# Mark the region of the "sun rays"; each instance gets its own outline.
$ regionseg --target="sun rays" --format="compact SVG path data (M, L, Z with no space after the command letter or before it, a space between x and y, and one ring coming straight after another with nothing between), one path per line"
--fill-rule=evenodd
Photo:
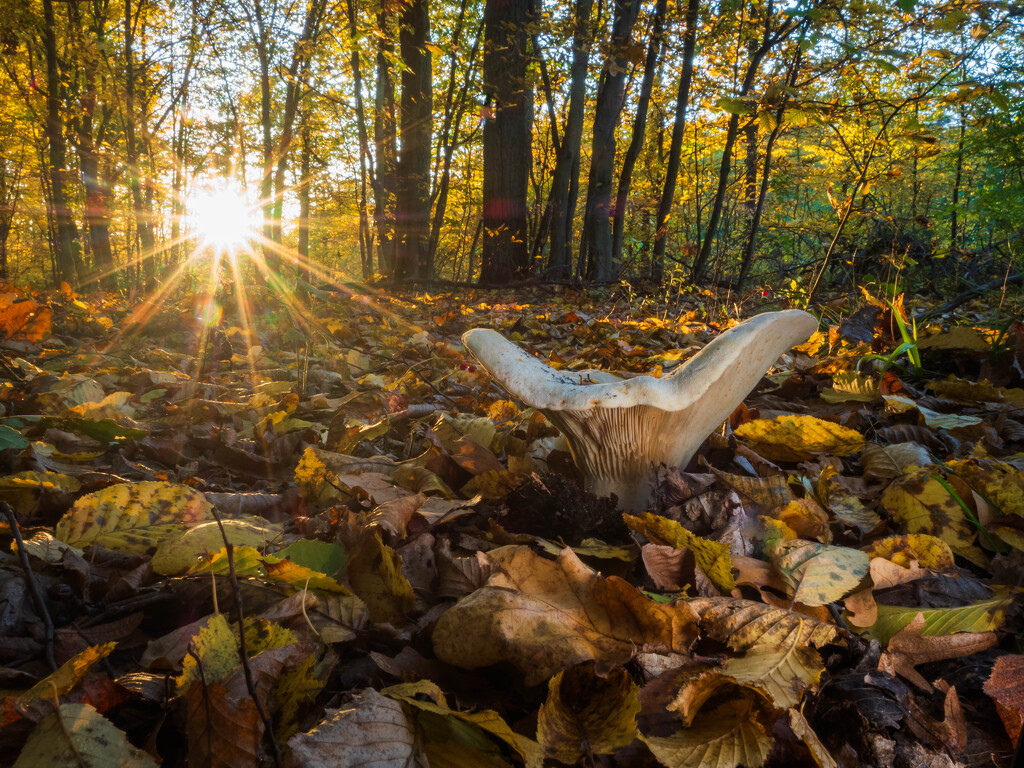
M197 384L207 377L211 334L221 324L237 325L244 333L246 365L252 381L257 380L257 356L253 349L260 344L259 333L271 329L260 326L281 315L266 310L282 310L290 325L305 334L320 333L328 340L333 336L309 310L306 296L295 288L297 276L347 296L414 334L420 330L398 316L385 302L379 301L381 293L361 283L353 288L351 278L302 254L295 249L264 236L263 201L249 202L240 186L221 180L193 191L181 220L182 236L175 241L162 243L153 253L139 253L128 268L141 270L149 262L166 265L147 295L137 302L132 316L106 348L113 349L158 321L160 312L185 291L195 290L189 325L195 329L193 371ZM181 329L167 328L170 333Z

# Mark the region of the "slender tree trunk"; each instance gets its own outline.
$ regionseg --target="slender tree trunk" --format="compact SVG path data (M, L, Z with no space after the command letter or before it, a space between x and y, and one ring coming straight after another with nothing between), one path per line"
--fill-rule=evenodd
M430 211L429 185L430 180L432 121L432 55L426 46L429 40L429 17L427 0L405 0L401 16L400 51L403 63L400 120L401 151L398 164L397 205L396 215L399 238L394 279L399 280L408 277L431 277L433 271L429 253Z
M484 13L484 91L490 112L484 126L483 235L481 283L502 283L525 277L529 266L529 249L527 219L527 201L529 174L532 158L530 142L531 130L531 99L526 78L526 53L529 37L526 27L529 15L530 0L487 0Z
M663 48L662 32L667 0L657 0L652 16L652 30L646 56L644 73L639 94L631 141L626 151L621 169L613 214L613 232L612 237L613 263L622 263L625 215L634 169L646 136L646 126L652 90L660 52Z
M737 280L736 289L740 290L747 279L753 260L760 225L769 184L773 147L781 131L788 100L788 96L784 92L774 116L774 124L766 142L764 162L760 186L753 212L742 256L740 273ZM786 84L792 88L796 82L802 62L802 48L798 43Z
M124 7L125 108L125 128L127 157L134 216L140 249L140 279L148 291L155 287L155 240L143 185L141 159L141 145L137 136L139 117L136 111L136 76L134 55L135 25L137 18L132 12L131 0L125 0Z
M674 199L681 161L682 142L692 80L699 6L699 0L689 0L684 16L685 26L683 41L683 54L682 69L677 91L675 106L675 119L672 132L663 188L655 223L655 237L652 258L652 279L661 284L664 274L664 258L667 241L667 223Z
M359 225L361 273L364 280L369 280L373 274L373 240L369 222L367 185L368 181L374 192L374 198L378 195L377 182L372 170L368 165L371 158L362 91L362 56L359 42L357 22L354 0L347 0L346 5L351 49L350 60L353 79L357 128L360 150L360 182ZM308 128L304 137L304 141L308 141Z
M85 205L84 216L93 265L102 286L108 290L114 290L116 284L109 230L110 216L109 205L112 193L100 173L100 161L94 124L97 96L96 78L99 60L97 55L82 56L83 88L79 99L78 148L80 172L85 194ZM97 14L92 23L90 32L97 47L104 43L103 14ZM69 5L69 10L80 24L76 2Z
M299 131L300 153L300 168L299 201L300 207L297 238L297 263L296 276L309 284L311 278L309 245L310 243L310 228L311 200L310 187L312 182L311 169L312 143L310 139L309 118L308 110L302 117ZM361 215L360 232L362 232L362 217Z
M612 245L611 206L616 144L615 134L624 103L624 91L628 62L620 55L615 55L614 65L603 71L595 108L590 171L588 181L587 217L585 223L586 239L594 267L593 279L601 284L618 279L621 264L615 260ZM616 0L611 45L612 51L619 53L629 43L640 5L640 0Z
M284 182L289 153L294 137L295 123L308 81L310 60L320 34L321 24L328 0L308 0L302 32L293 47L292 56L286 75L286 91L279 138L276 149L277 160L273 186L272 240L279 246L282 242L282 218L285 189Z
M66 170L66 147L60 110L60 74L57 56L56 24L52 0L43 0L44 21L43 40L45 54L47 91L46 96L46 114L44 130L48 146L48 174L50 185L54 239L54 258L58 280L67 282L74 287L79 280L76 271L76 251L78 247L78 231L68 206L68 197L64 181Z
M254 0L255 31L254 40L260 72L260 121L262 141L262 172L260 186L260 197L263 216L263 251L265 259L271 262L276 258L271 248L274 234L273 220L274 214L273 185L274 167L272 129L272 106L273 96L270 75L269 31L263 13L262 0Z
M575 8L575 24L573 40L573 57L570 73L569 108L561 146L553 175L550 206L551 210L549 265L549 277L558 280L569 278L572 270L571 245L576 196L573 181L574 177L578 183L580 143L582 139L586 94L586 80L589 63L590 49L592 0L577 0Z
M965 141L965 126L966 118L964 109L961 104L960 113L960 121L958 138L954 179L952 194L950 220L950 249L957 249L957 241L960 236L958 213L962 180L964 147Z
M395 84L392 62L394 55L393 37L395 22L389 3L384 0L377 15L376 82L374 109L374 137L376 160L374 215L380 252L379 259L379 269L387 278L395 275L395 200L397 149Z
M715 239L721 216L731 168L732 153L739 130L739 114L731 113L729 121L721 161L716 195L712 204L710 216L701 249L694 262L691 272L691 281L695 283L701 279L706 268ZM765 24L763 40L760 46L752 51L745 73L739 94L740 98L747 96L753 87L761 61L774 45L785 39L796 27L796 22L792 20L786 22L778 34L771 36L770 26L774 13L774 2L769 2L765 9Z
M24 164L23 156L16 162L4 157L0 157L0 279L8 280L8 249L7 244L15 215L20 194L22 171Z
M459 134L458 127L461 123L467 107L471 102L467 97L469 86L473 83L478 50L483 30L482 22L477 29L469 58L472 64L468 73L461 70L453 52L451 70L446 99L444 124L441 132L439 152L441 159L440 171L435 175L434 192L434 209L429 242L431 262L435 260L448 201L451 177L451 169L455 151L459 143ZM453 40L453 50L460 36L462 18L461 14L458 30ZM457 96L455 90L457 81L461 82ZM465 0L463 0L463 12L466 6Z

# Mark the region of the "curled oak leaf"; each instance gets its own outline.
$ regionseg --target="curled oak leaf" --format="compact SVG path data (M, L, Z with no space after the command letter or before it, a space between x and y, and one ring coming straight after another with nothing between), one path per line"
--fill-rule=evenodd
M879 661L879 670L893 674L898 674L913 684L925 690L932 690L932 686L915 669L916 665L930 662L963 657L993 647L998 642L994 632L965 632L956 634L936 636L922 636L925 626L925 615L920 611L910 623L889 639L887 651L883 653Z
M468 670L507 661L524 673L526 685L538 684L565 668L587 661L594 661L597 675L623 664L648 645L674 651L687 651L697 634L696 615L687 603L660 603L649 599L627 582L617 577L603 577L582 563L571 549L562 550L556 561L547 560L525 547L504 547L489 554L499 568L482 588L476 590L444 613L433 630L434 649L439 659Z

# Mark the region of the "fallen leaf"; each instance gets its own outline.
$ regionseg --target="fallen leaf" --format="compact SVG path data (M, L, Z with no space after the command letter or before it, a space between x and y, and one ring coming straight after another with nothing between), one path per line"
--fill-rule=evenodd
M916 665L948 659L960 658L995 646L997 639L994 632L965 632L935 636L923 636L926 620L923 611L919 613L902 629L891 637L879 661L879 670L900 675L912 683L925 690L932 690L932 686L915 670Z

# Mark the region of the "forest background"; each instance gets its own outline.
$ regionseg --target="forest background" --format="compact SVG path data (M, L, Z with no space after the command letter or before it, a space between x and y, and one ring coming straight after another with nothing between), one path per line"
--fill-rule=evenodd
M294 263L307 280L439 279L497 285L524 278L609 282L635 277L681 286L710 280L731 285L772 284L809 300L823 277L849 285L877 283L879 293L895 295L900 277L941 287L951 280L981 282L1014 273L1024 204L1023 8L1009 2L813 0L787 2L584 0L563 4L526 0L431 3L407 0L6 0L0 20L0 276L30 284L151 288L173 273L186 278L220 246L242 246L266 276L286 275Z

